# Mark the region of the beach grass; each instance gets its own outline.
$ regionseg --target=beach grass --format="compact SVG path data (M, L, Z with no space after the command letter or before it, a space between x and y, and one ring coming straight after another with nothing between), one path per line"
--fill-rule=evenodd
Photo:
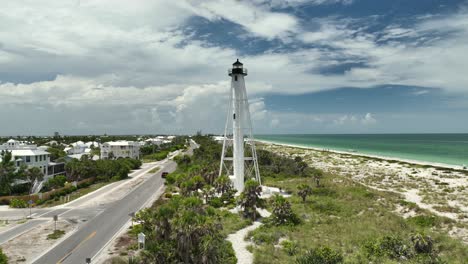
M449 237L446 233L446 228L454 224L453 220L443 217L436 216L425 210L419 208L416 204L404 201L400 195L390 192L375 191L365 187L346 177L334 174L326 174L322 187L314 187L312 196L304 204L296 194L289 198L293 209L302 219L302 224L295 226L273 226L265 225L250 233L248 238L256 242L252 248L256 264L271 263L293 263L297 256L309 249L327 246L342 253L345 259L345 263L369 263L367 256L368 252L365 246L385 236L392 236L408 244L412 234L420 232L431 235L435 242L435 247L441 257L449 263L463 263L468 257L468 248L460 241ZM268 186L277 186L293 193L297 193L297 185L304 183L313 186L312 179L300 178L281 180L266 178L263 182ZM299 251L295 256L291 256L279 244L280 239L286 239L297 244ZM405 219L394 212L397 205L416 211L416 216ZM377 259L375 263L406 263L383 256Z

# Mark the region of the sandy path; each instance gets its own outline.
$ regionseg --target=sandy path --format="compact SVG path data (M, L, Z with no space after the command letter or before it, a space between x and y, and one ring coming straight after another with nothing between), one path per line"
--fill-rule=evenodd
M247 246L251 245L252 243L244 239L250 231L254 230L262 225L259 218L259 220L248 226L244 228L237 231L236 233L230 234L226 240L231 242L237 258L239 264L248 264L253 263L253 254L247 250ZM260 208L256 208L261 217L264 218L268 217L272 214L267 210ZM230 210L229 211L233 213L238 213L240 209L237 207ZM271 188L270 186L266 188Z
M252 243L244 240L244 239L249 232L256 229L257 228L263 224L259 222L254 222L253 224L242 229L233 234L228 235L227 241L231 242L237 258L239 264L248 264L253 263L253 254L247 250L247 246L251 244Z

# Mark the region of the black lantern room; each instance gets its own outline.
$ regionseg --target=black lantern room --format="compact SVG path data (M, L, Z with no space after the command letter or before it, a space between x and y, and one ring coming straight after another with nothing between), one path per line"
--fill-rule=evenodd
M237 74L243 75L246 76L247 74L247 69L243 68L243 64L237 58L236 62L233 63L233 68L228 70L229 76L231 76Z

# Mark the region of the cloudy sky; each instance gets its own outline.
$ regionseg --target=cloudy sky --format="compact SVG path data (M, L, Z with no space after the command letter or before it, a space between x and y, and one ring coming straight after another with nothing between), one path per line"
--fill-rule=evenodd
M429 132L468 132L468 1L446 0L255 0L246 1L213 0L3 0L0 4L0 135L52 134L55 130L64 134L191 133L198 131L218 133L223 130L230 81L226 71L238 57L250 71L246 81L256 133L406 133Z

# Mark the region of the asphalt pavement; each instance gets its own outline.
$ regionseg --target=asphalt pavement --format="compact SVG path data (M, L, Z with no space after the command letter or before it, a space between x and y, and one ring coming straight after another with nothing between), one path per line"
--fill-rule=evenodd
M50 220L38 219L36 220L31 220L23 224L14 227L2 233L0 237L0 244L2 244L19 235L33 228L38 225L49 221Z
M122 199L112 203L102 212L83 225L74 233L35 261L33 263L37 264L68 263L72 264L81 263L85 263L86 258L93 258L114 236L130 219L129 214L140 209L163 184L164 181L161 177L161 172L166 171L170 172L174 171L176 167L176 163L172 161L168 161L159 167L163 168L155 176L151 177L145 182L133 190Z

